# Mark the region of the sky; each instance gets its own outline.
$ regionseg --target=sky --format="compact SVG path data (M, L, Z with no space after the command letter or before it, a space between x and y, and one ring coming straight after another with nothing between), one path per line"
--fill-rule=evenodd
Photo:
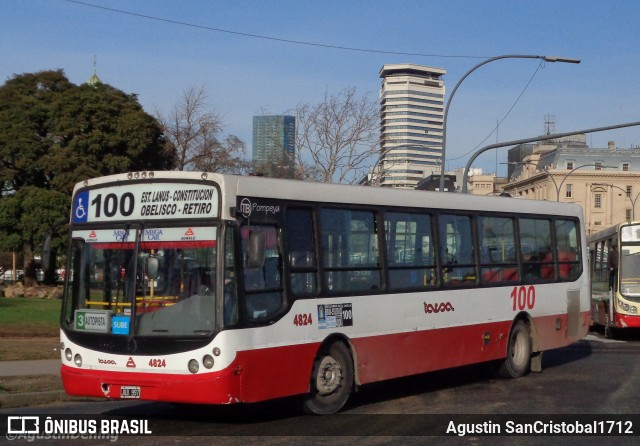
M535 59L506 59L493 61L476 69L460 85L451 102L447 124L446 169L463 168L473 152L485 145L533 137L546 132L545 120L553 119L557 133L640 121L640 0L395 0L325 0L321 1L297 0L0 0L0 85L17 74L62 68L71 82L82 85L93 74L94 64L101 81L128 93L136 93L144 109L151 114L168 112L189 88L203 86L208 90L211 109L222 116L225 134L234 134L246 142L250 157L253 115L292 113L298 104L319 104L326 93L334 95L354 86L358 93L377 100L381 83L379 72L384 64L409 63L444 68L447 97L467 71L489 58L502 55L547 55L581 59L581 64L543 63ZM603 149L611 139L622 149L640 145L640 126L587 135L589 146ZM473 165L505 176L506 147L480 156Z

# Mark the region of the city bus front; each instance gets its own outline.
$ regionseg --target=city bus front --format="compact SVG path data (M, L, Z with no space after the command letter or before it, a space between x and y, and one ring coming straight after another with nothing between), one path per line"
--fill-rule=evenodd
M61 320L62 376L65 389L71 395L200 403L225 403L239 396L239 379L233 371L235 354L224 346L223 322L230 324L237 315L232 270L224 270L225 253L221 251L224 228L219 218L220 191L213 182L156 181L121 181L117 183L100 183L77 188L73 198L67 280Z
M618 273L617 284L618 292L615 304L615 320L613 321L616 327L623 328L636 328L640 327L640 321L638 309L640 306L640 225L632 222L631 224L623 225L620 230L620 248Z

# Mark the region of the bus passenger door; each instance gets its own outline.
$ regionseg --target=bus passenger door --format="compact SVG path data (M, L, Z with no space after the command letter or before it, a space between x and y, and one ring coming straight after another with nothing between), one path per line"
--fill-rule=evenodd
M241 226L241 233L243 264L243 274L242 281L244 292L244 306L246 319L250 322L265 322L279 314L283 304L282 299L282 263L277 234L277 227L265 225Z

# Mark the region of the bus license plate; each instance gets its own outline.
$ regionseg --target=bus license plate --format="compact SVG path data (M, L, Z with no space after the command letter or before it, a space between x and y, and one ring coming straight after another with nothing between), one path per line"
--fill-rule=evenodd
M120 390L120 397L124 399L139 399L140 397L140 387L138 386L122 386Z

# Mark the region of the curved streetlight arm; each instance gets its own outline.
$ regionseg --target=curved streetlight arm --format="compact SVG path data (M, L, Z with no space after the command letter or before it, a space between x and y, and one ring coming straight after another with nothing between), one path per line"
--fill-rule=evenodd
M374 164L370 169L372 177L375 173L375 170L381 162L385 156L389 154L393 150L400 148L420 147L431 148L431 146L425 144L405 143L387 147L386 149L382 150L377 160ZM367 182L370 183L369 179Z
M592 183L591 186L605 186L618 189L618 190L622 191L625 195L630 201L632 206L632 220L635 220L635 207L637 199L640 198L640 193L637 194L635 198L632 199L630 195L627 192L627 191L620 187L612 184L606 183Z
M506 55L496 56L485 60L479 63L466 72L454 87L447 101L443 117L443 132L442 145L441 162L440 185L440 191L444 191L445 156L446 144L446 135L448 111L450 106L451 101L461 83L474 71L484 65L497 60L510 58L531 59L541 59L547 62L557 62L578 64L582 61L578 59L552 56L530 55L520 55L515 54L511 55Z
M464 169L463 178L462 193L468 193L467 187L468 175L470 167L477 157L487 151L496 148L546 140L554 139L585 133L591 133L640 125L640 121L609 126L594 128L569 132L546 135L523 139L503 142L486 146L478 150L471 156Z
M556 190L557 194L556 201L559 201L561 187L569 176L575 171L582 168L592 166L597 166L597 164L591 163L589 164L585 164L574 168L564 175L562 180L559 185L555 182L555 180L552 175L549 177L553 180L555 187L556 185ZM609 168L615 168L615 166L602 166L600 167Z

